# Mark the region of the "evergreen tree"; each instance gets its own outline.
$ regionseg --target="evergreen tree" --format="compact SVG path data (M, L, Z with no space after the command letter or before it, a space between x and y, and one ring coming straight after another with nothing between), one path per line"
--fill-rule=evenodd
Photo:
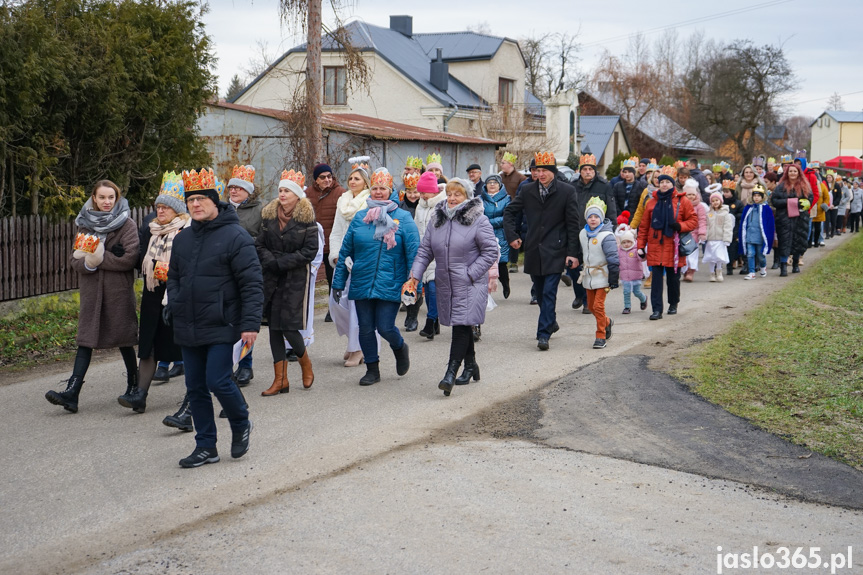
M229 102L233 102L245 88L245 87L237 73L232 78L225 95L225 99Z

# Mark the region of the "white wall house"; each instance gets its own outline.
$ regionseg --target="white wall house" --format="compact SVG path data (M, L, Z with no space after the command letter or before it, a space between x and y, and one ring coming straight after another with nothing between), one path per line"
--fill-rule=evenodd
M811 132L811 149L809 155L811 159L823 162L828 161L839 156L851 156L859 158L863 153L863 112L825 111L814 120L810 126Z

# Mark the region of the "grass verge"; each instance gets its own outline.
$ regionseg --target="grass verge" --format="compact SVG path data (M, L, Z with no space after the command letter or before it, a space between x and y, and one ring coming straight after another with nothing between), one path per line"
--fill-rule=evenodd
M688 384L697 394L764 429L814 451L863 469L863 237L863 233L848 241L836 251L809 268L792 283L771 297L769 302L749 312L728 331L695 351L686 367L675 370L673 374Z

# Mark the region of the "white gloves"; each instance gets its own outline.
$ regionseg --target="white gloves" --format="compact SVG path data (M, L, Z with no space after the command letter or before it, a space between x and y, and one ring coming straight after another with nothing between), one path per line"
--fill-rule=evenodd
M105 251L104 242L99 242L93 254L85 253L84 258L84 262L86 267L91 270L96 270L103 261Z

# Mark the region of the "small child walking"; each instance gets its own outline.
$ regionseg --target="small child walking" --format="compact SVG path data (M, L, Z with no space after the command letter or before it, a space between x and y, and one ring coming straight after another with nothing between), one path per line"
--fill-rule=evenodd
M597 325L593 349L601 349L606 347L606 341L611 338L613 321L605 315L605 301L608 291L618 287L619 271L618 247L614 234L611 221L605 220L606 205L599 197L593 197L588 201L585 212L586 225L579 235L583 253L583 270L578 281L586 290L588 307L595 317Z
M642 291L642 282L644 278L644 270L641 258L638 257L637 250L636 237L629 225L623 224L617 227L616 235L618 242L618 251L620 280L623 284L623 293L624 305L623 314L631 314L631 294L635 295L640 302L640 310L645 310L647 306L647 297Z
M710 209L707 215L707 230L705 250L702 262L708 264L711 274L709 281L714 282L720 282L724 280L723 269L729 262L728 248L732 243L735 224L735 217L730 213L729 206L723 203L723 194L718 191L713 191L710 195ZM707 189L721 186L714 184Z
M756 184L753 188L751 194L751 203L744 207L739 233L738 245L742 247L741 252L748 260L748 274L743 279L748 280L755 279L756 268L758 269L761 277L767 277L766 256L772 248L772 240L775 230L774 216L771 207L763 205L767 192L761 184Z

